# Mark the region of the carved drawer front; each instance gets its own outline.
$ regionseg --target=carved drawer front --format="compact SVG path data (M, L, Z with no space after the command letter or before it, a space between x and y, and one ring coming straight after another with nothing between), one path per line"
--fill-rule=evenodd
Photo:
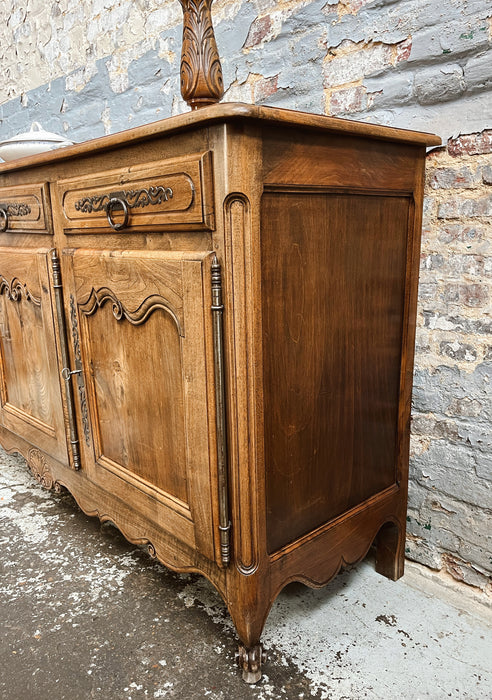
M132 502L180 540L192 546L200 543L201 551L213 557L211 466L215 461L213 398L213 360L209 359L212 340L210 276L211 253L168 253L144 251L120 252L78 250L65 252L72 271L72 289L69 300L71 328L76 366L82 369L82 381L79 385L79 418L84 467L101 486Z
M49 221L47 188L45 184L25 185L0 188L0 232L35 232L44 233L48 232Z
M211 152L182 158L137 165L121 169L109 171L86 177L61 181L57 186L58 196L62 205L63 219L62 224L66 232L123 231L158 230L166 227L213 228L213 212Z
M53 313L51 303L49 271L49 253L47 249L32 251L9 247L0 249L0 421L3 426L55 457L66 461L66 443L57 363Z

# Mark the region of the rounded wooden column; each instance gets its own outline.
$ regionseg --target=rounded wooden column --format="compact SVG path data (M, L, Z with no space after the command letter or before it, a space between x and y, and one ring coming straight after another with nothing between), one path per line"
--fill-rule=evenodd
M181 94L185 100L192 109L197 109L220 101L224 93L222 71L214 34L211 15L211 8L212 0L180 0L183 10L183 37L180 74Z

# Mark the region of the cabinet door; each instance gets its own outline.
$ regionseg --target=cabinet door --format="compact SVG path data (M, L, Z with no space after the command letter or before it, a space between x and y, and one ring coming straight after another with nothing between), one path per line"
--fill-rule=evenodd
M210 271L211 257L209 253L116 252L115 251L66 251L65 261L71 270L70 310L75 349L74 364L82 369L84 386L80 385L80 417L84 468L95 482L125 500L131 499L132 507L190 546L213 558L213 508L212 503L215 456L213 398L213 355L210 316Z
M0 248L0 421L3 426L54 457L65 461L67 457L67 447L60 390L60 381L56 353L54 316L50 291L49 256L48 249L29 250L13 248Z

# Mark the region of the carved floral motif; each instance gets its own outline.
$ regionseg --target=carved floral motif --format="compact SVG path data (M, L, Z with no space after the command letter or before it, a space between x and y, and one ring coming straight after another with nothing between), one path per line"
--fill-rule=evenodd
M26 284L24 284L17 278L13 278L10 283L6 278L0 275L0 294L5 293L8 299L15 302L19 302L23 295L26 300L31 302L36 306L41 306L41 299L33 295L28 288Z
M62 486L53 477L51 473L45 456L37 448L31 448L28 453L27 460L26 460L29 468L36 480L44 487L48 489L53 489L59 494L62 490Z
M24 203L20 202L12 202L7 204L3 203L0 203L0 208L10 217L17 217L28 216L32 211L30 206Z
M211 16L211 8L212 0L180 0L183 10L184 19L180 77L181 77L181 92L183 97L193 110L220 101L224 92L222 70L216 44Z
M142 208L151 205L157 205L172 199L174 194L172 188L159 186L152 186L147 189L120 191L97 195L88 195L75 202L74 206L77 211L88 213L103 211L107 210L110 200L116 198L124 201L130 209L135 208Z

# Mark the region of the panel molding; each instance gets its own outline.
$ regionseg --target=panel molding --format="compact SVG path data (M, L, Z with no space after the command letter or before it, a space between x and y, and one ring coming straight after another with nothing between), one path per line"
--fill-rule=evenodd
M173 319L177 327L180 336L184 337L184 330L180 321L175 311L167 300L162 296L153 294L145 298L138 308L133 311L128 310L113 291L107 287L102 287L96 290L93 287L86 301L78 304L79 308L84 315L89 316L93 314L107 302L111 302L113 315L118 322L125 319L135 326L141 325L146 322L152 313L157 309L161 309L167 312Z
M103 454L97 459L97 465L107 470L120 477L148 495L154 498L169 509L188 521L193 522L191 511L189 505L185 502L162 489Z
M37 429L54 438L56 437L56 431L54 427L31 415L14 405L9 403L7 399L2 407L3 409L14 417L19 419Z
M80 312L80 336L77 340L77 350L86 379L87 418L92 435L93 467L97 470L103 469L117 476L158 501L170 511L174 510L190 522L186 526L187 538L193 537L188 528L193 519L188 505L187 480L183 470L188 470L186 448L170 453L174 457L164 460L169 469L162 469L162 452L151 452L155 459L144 461L145 467L142 471L133 457L134 437L130 430L121 442L112 438L113 430L108 428L105 396L111 395L124 385L125 407L131 412L138 401L143 379L137 380L140 371L148 377L153 377L146 355L151 339L161 338L163 344L155 361L169 353L176 357L171 347L179 354L179 369L165 377L154 375L162 387L166 381L167 391L161 395L162 402L173 415L165 414L169 420L153 431L154 436L146 435L150 446L155 438L159 444L178 445L177 434L185 435L185 417L181 412L180 398L185 396L183 381L183 358L184 334L173 305L160 293L149 294L141 303L142 295L134 294L125 306L120 297L127 288L119 288L116 292L108 287L88 286L80 301L74 298L73 311L75 319ZM122 375L116 375L112 368L114 356L108 366L105 361L103 347L100 340L102 328L115 335L123 334L128 344L124 360L128 364ZM153 392L152 379L146 381L144 394ZM101 394L99 382L102 376L109 383ZM133 413L133 421L138 422L140 415ZM148 338L142 346L138 338ZM166 313L152 316L159 309ZM177 526L176 531L184 531L182 526ZM159 439L154 433L163 434ZM170 477L176 471L176 479ZM168 344L172 336L173 345ZM179 422L182 414L183 424ZM156 403L155 410L160 410Z
M234 529L236 565L240 572L249 576L257 570L259 564L257 529L244 524L254 522L257 485L254 448L249 437L250 426L249 421L253 411L249 389L252 380L250 366L250 327L247 321L250 312L251 286L250 273L248 269L248 253L251 234L251 202L245 194L237 192L229 195L224 202L224 217L225 237L232 242L230 265L234 279L232 299L232 309L234 316L234 352L233 383L238 405L249 407L246 411L238 412L234 405L231 405L231 418L234 428L231 432L230 467L232 472L231 488L234 495L235 521L240 525Z
M21 282L16 276L10 282L2 275L0 275L0 294L4 294L10 300L14 302L20 302L22 298L30 302L39 307L41 306L41 298L35 296L29 289L26 283Z

